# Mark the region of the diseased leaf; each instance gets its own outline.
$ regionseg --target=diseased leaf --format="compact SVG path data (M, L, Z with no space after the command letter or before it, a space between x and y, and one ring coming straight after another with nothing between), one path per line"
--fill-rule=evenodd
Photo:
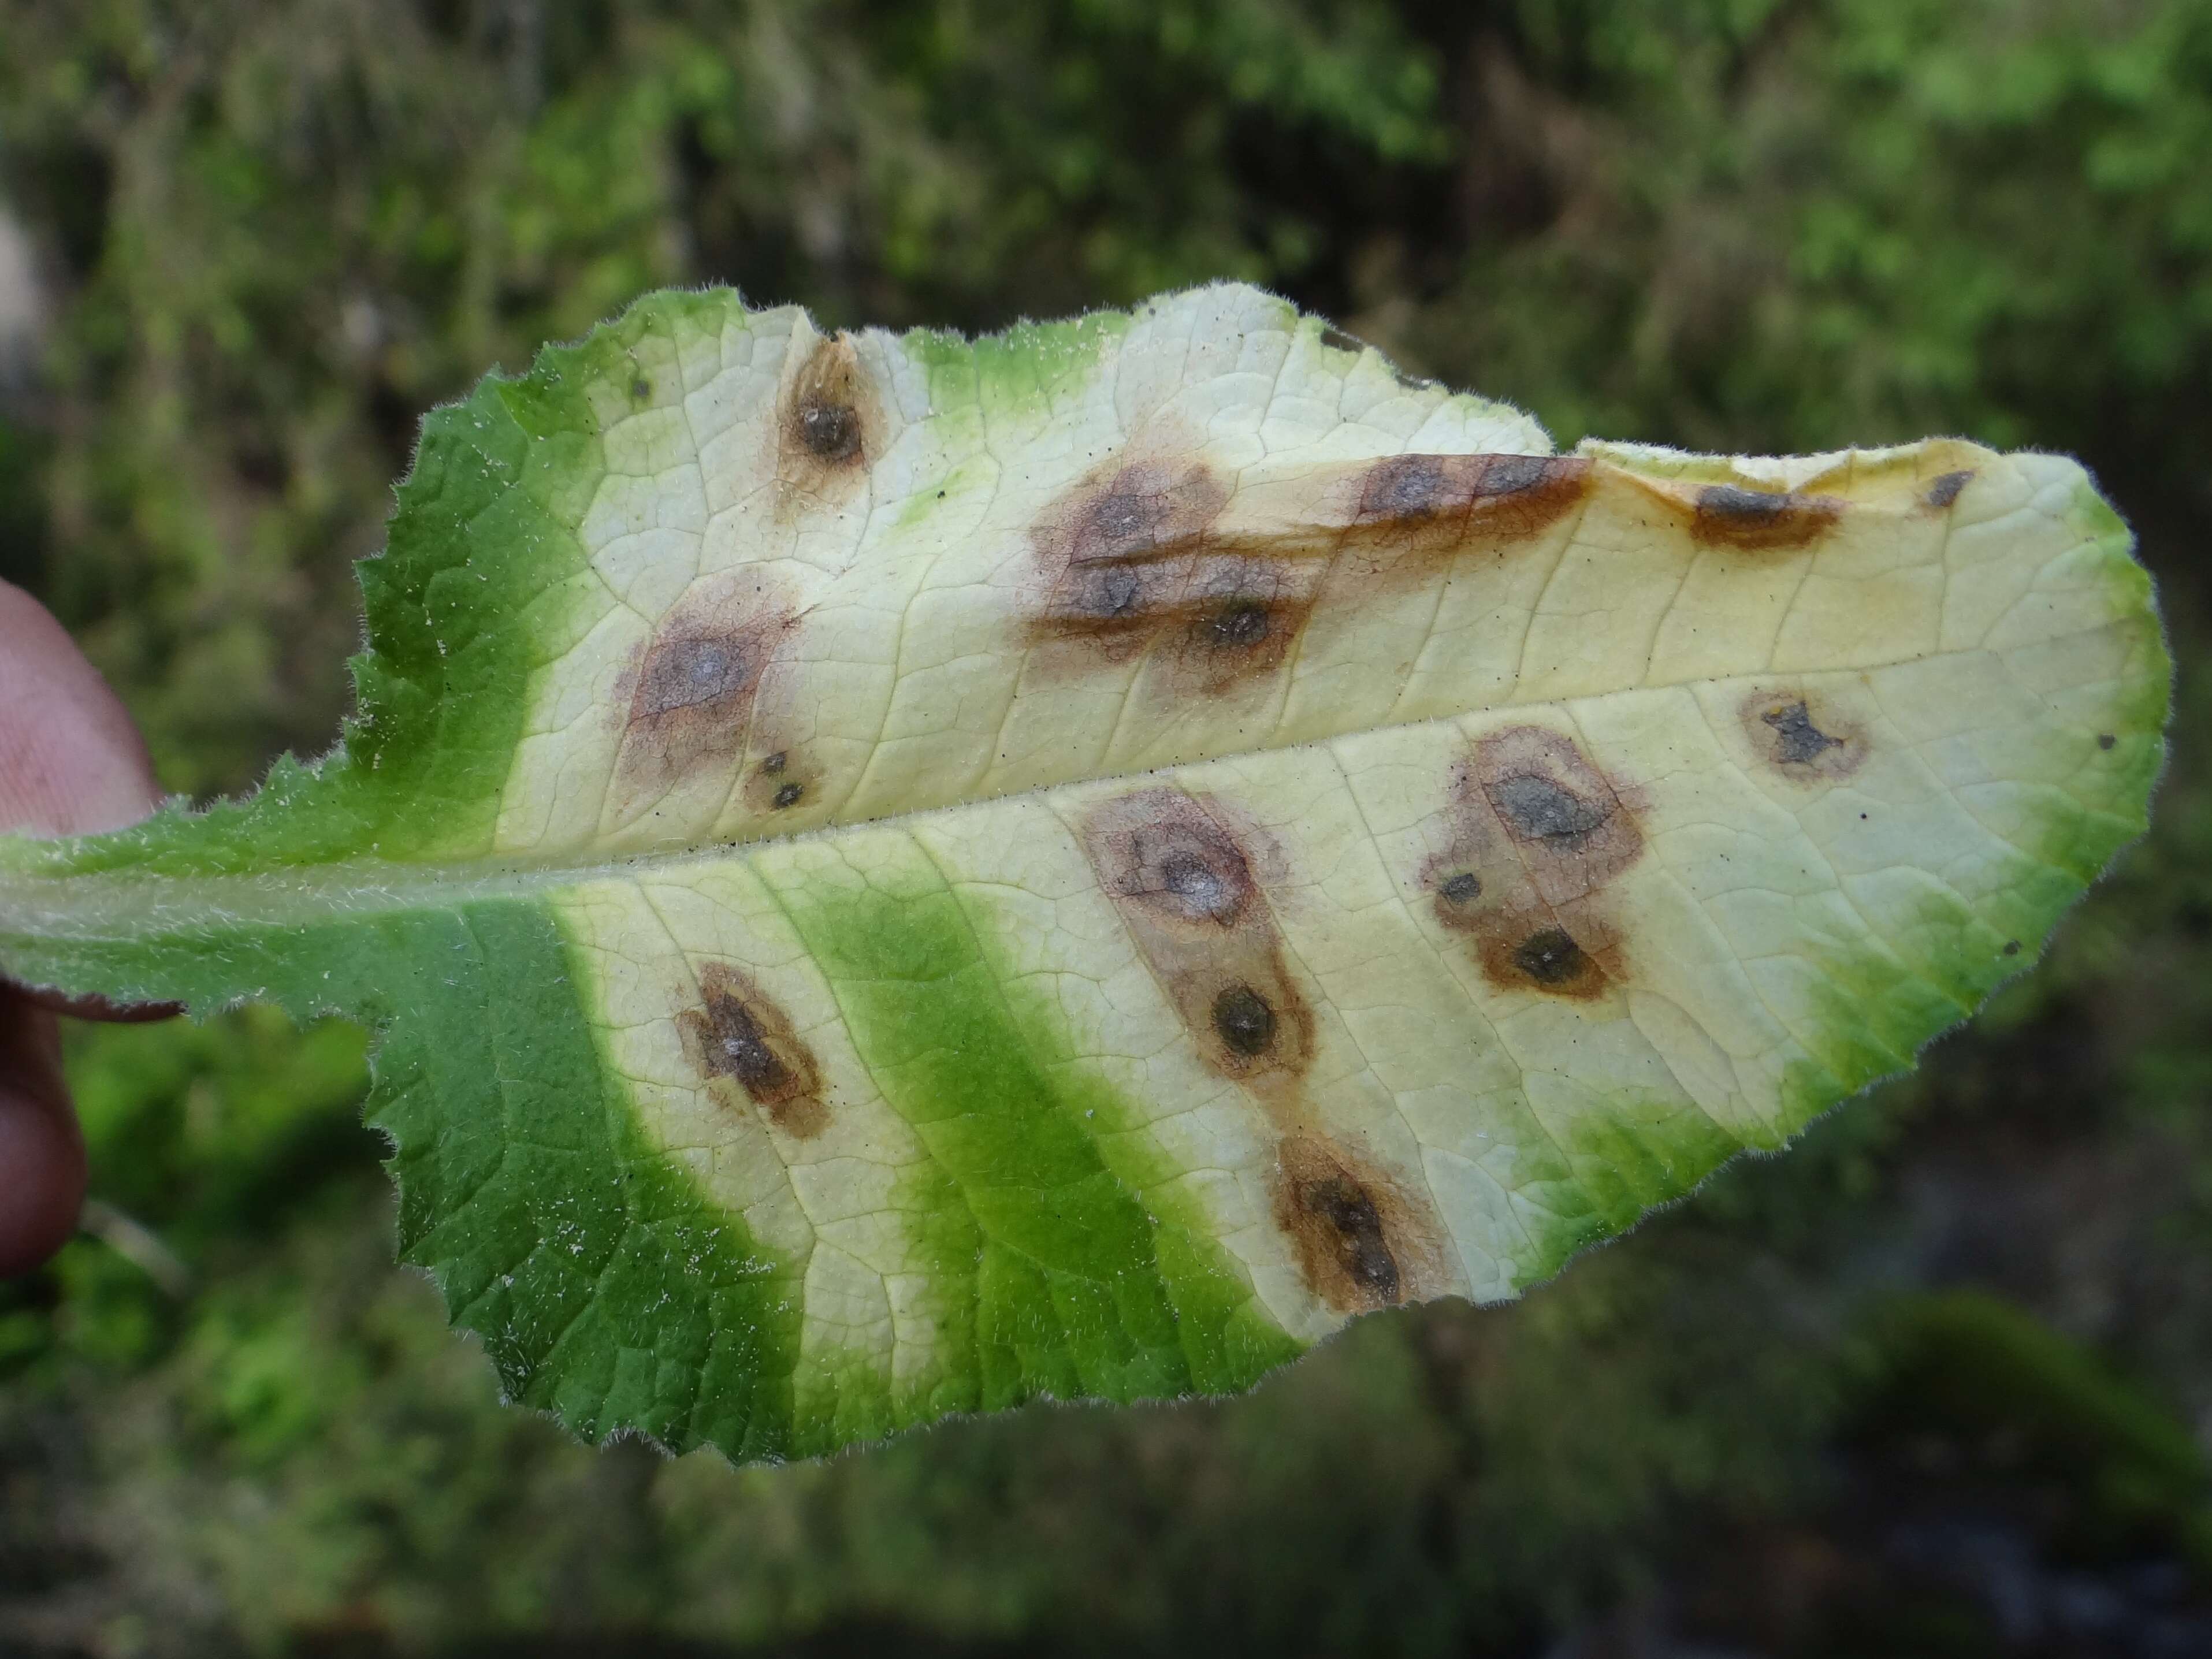
M1264 294L1229 285L995 337L818 334L797 309L749 312L729 293L668 294L429 419L383 556L362 566L369 636L343 744L313 768L283 763L252 799L70 844L0 841L0 963L21 980L211 1009L248 997L376 1028L375 1122L392 1137L404 1249L485 1341L510 1392L595 1438L623 1428L744 1458L813 1454L944 1415L1047 1396L1128 1399L1240 1389L1364 1310L1442 1295L1506 1298L1747 1147L1772 1148L1975 1008L2144 823L2167 707L2168 659L2128 533L2073 462L1951 441L1792 459L1731 460L1595 443L1564 458L1516 411L1403 379L1376 354Z

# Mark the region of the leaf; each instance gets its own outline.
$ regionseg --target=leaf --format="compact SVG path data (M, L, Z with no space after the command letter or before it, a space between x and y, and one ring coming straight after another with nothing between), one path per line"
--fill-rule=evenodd
M2071 461L1948 441L1790 460L1730 460L1597 443L1561 458L1523 416L1405 378L1349 337L1255 290L1227 285L995 337L818 334L797 309L747 312L730 293L668 294L428 419L382 556L361 566L369 633L343 745L312 768L283 762L253 799L76 843L0 842L0 962L21 980L215 1009L245 998L370 1023L403 1246L486 1344L509 1392L596 1438L623 1428L744 1458L810 1455L942 1416L1042 1397L1129 1399L1241 1389L1364 1310L1439 1296L1507 1298L1747 1147L1772 1148L1960 1019L2035 955L2063 911L2143 827L2167 709L2168 658L2126 531Z

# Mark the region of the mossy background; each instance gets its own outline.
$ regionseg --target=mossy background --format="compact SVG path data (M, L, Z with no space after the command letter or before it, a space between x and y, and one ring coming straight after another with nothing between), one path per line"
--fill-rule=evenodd
M0 1290L0 1653L396 1655L1073 1650L1603 1656L2198 1655L2212 1643L2212 700L2201 678L2212 587L2212 3L2192 0L12 0L0 14L0 573L46 598L126 694L174 789L230 792L335 732L358 620L350 560L374 550L422 410L659 285L717 280L844 324L1003 325L1228 274L1269 283L1429 373L1528 406L1555 432L1771 453L1950 433L2080 453L2136 527L2174 629L2179 738L2150 836L2067 925L2051 958L1907 1080L1840 1110L1784 1158L1747 1162L1516 1307L1375 1317L1243 1401L1144 1411L1031 1409L783 1470L577 1448L546 1420L499 1405L482 1354L446 1334L431 1287L390 1265L394 1218L376 1137L360 1127L361 1037L250 1009L207 1024L76 1031L70 1053L96 1167L87 1231L48 1272Z

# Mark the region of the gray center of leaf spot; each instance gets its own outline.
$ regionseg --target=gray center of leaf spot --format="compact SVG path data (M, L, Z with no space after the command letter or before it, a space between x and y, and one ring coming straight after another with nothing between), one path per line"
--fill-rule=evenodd
M1095 533L1110 547L1118 548L1149 540L1152 531L1164 515L1164 505L1154 496L1127 491L1110 495L1099 501L1091 514L1091 525Z
M668 641L657 650L648 669L642 702L647 713L659 714L713 702L736 689L744 679L747 665L744 652L726 640L702 637Z
M1820 730L1812 720L1806 702L1799 700L1765 712L1760 719L1777 732L1776 748L1777 758L1784 764L1802 764L1810 763L1827 750L1842 746L1839 740Z
M1787 495L1745 489L1735 485L1717 484L1705 487L1699 493L1697 503L1698 510L1712 517L1740 520L1767 520L1778 517L1792 504Z
M1140 594L1140 583L1136 573L1124 569L1107 571L1099 581L1098 593L1101 603L1099 608L1106 615L1115 617L1125 615L1135 608Z
M1552 779L1529 772L1509 776L1489 788L1488 793L1495 807L1516 833L1524 837L1540 839L1570 838L1587 834L1601 827L1610 815L1607 808L1580 797Z
M1538 488L1551 478L1553 465L1552 458L1535 456L1498 456L1490 462L1482 477L1482 494L1493 495L1516 494Z
M1176 853L1164 857L1159 867L1160 884L1167 892L1188 901L1194 908L1210 913L1219 909L1226 901L1228 884L1200 858L1189 853Z

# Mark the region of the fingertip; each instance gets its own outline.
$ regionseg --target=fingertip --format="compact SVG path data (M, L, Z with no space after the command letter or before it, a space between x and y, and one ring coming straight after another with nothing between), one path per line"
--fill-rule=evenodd
M57 1033L51 1016L13 1001L0 1010L0 1278L9 1278L40 1266L68 1240L77 1225L85 1193L87 1173L84 1143L64 1084Z
M29 594L0 580L0 826L45 836L85 834L122 827L145 817L161 799L143 741L118 698L56 620Z

